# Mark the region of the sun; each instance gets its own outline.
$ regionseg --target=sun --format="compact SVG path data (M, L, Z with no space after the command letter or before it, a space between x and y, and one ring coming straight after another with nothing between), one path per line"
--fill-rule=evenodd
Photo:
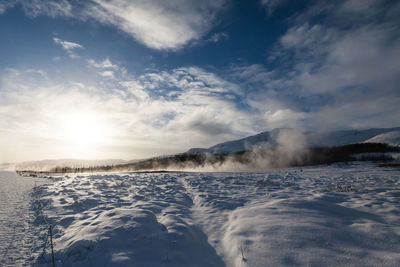
M63 120L63 135L64 139L73 145L86 146L92 146L100 144L105 142L107 137L106 128L99 115L95 113L87 112L80 112L67 115L65 117Z

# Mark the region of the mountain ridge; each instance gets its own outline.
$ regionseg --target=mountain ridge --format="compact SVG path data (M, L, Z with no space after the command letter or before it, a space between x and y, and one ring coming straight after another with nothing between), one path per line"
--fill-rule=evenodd
M284 144L285 140L279 140L282 139L288 139L285 141L294 141L289 139L292 137L299 139L300 145L307 147L328 147L337 146L367 142L373 142L377 139L381 143L400 145L400 127L393 127L391 128L372 128L361 130L346 130L324 131L308 131L292 128L277 128L270 131L266 131L253 135L238 139L225 142L219 143L208 148L191 148L185 153L192 154L215 154L217 153L226 154L255 149L255 147L274 149ZM281 136L286 135L286 138Z

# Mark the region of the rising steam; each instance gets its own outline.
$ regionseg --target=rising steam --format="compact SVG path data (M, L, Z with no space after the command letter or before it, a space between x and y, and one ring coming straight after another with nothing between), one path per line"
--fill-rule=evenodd
M295 165L301 165L308 159L309 151L307 148L306 138L303 131L298 129L281 129L271 136L271 139L266 142L262 142L252 146L248 145L249 150L239 156L234 154L228 156L224 161L215 163L210 163L193 169L197 171L261 171L273 168L285 167Z

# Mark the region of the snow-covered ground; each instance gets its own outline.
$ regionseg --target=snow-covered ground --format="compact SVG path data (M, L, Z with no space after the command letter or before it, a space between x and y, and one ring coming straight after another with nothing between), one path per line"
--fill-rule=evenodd
M27 177L22 177L13 172L5 171L0 171L0 266L31 266L42 251L38 248L44 244L42 232L44 228L37 216L35 206L33 195L33 190L35 183L40 184L46 182L46 179Z
M46 216L54 226L55 257L58 266L294 266L400 266L400 170L380 168L368 163L356 163L350 165L340 164L301 168L277 169L262 173L144 173L67 176L53 183L41 186L40 193ZM37 264L47 265L51 260L49 253L44 258L38 259Z

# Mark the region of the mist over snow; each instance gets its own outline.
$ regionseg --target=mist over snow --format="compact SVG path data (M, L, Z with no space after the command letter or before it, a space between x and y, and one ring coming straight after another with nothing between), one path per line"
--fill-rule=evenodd
M216 153L232 153L244 151L249 151L248 155L244 156L243 162L238 162L233 155L228 157L220 164L213 165L209 164L192 169L196 171L225 171L229 172L236 171L264 171L273 168L289 166L296 163L301 164L309 152L304 131L299 129L276 129L272 131L236 141L227 142L213 146L208 149L199 152L206 155ZM188 153L197 152L190 149Z

